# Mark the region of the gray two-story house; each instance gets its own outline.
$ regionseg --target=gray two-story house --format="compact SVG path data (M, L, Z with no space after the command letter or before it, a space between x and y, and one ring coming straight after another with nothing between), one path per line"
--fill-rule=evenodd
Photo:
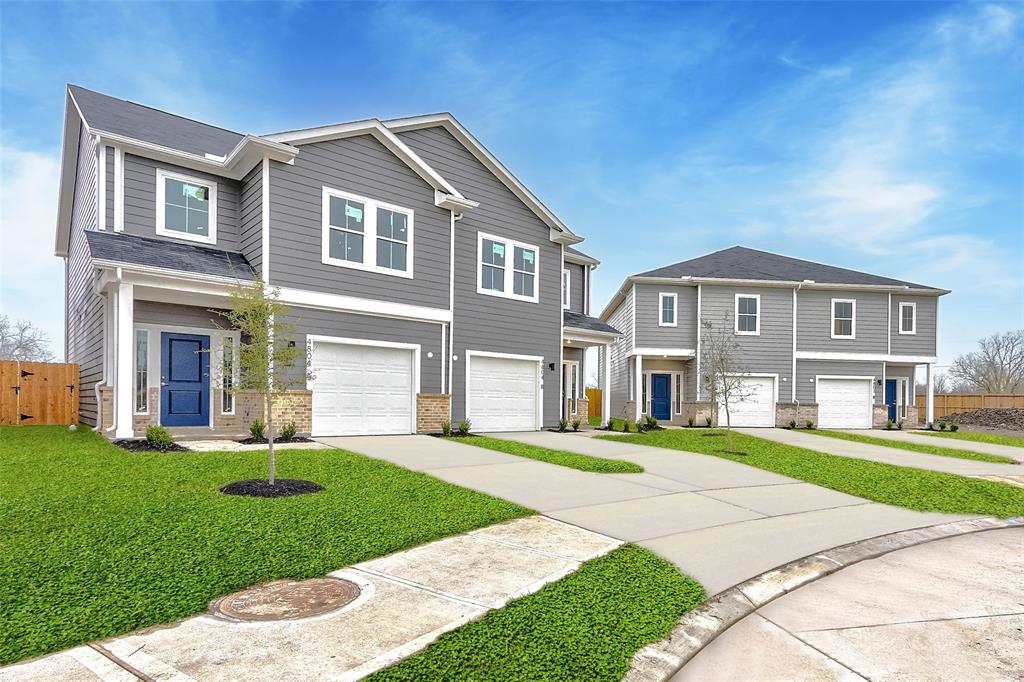
M322 435L409 433L439 429L442 420L470 420L477 431L538 429L581 407L582 382L571 372L575 344L609 345L618 335L613 328L588 315L590 276L598 261L569 247L581 241L450 114L439 114L384 121L375 119L262 135L242 134L74 86L68 86L55 252L66 261L66 356L81 367L81 418L112 438L136 437L156 423L183 434L239 435L264 409L258 396L231 389L239 381L238 335L221 315L236 284L263 281L289 307L297 344L307 349L296 375L311 374L280 399L278 421L294 421L300 432Z
M646 414L667 422L685 424L692 418L702 426L706 416L725 424L724 405L710 403L712 379L702 367L702 343L728 347L741 380L740 400L729 406L733 426L772 427L810 420L824 428L869 428L884 425L887 419L913 424L932 420L932 379L936 353L938 300L945 290L737 246L628 277L600 316L623 335L607 348L612 415L635 420ZM925 406L915 403L915 372L924 365L928 386Z

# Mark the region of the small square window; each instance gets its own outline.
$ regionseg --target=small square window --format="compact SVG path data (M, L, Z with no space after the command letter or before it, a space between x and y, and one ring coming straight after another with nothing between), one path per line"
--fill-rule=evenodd
M832 303L833 312L832 335L833 338L855 338L855 302L851 300L840 300L834 299Z
M659 326L677 326L676 318L677 308L677 295L673 293L659 293Z
M755 335L759 334L759 295L737 295L736 300L736 330L737 334Z

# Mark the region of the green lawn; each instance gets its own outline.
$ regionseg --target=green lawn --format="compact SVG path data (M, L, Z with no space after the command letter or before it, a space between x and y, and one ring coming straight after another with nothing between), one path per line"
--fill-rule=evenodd
M442 637L425 650L404 661L369 678L374 681L401 680L620 680L628 669L634 651L667 635L681 615L703 601L705 596L701 585L679 573L669 562L638 546L627 545L583 565L581 569L563 579Z
M588 425L598 427L602 425L602 418L599 416L588 416Z
M598 436L603 438L718 456L875 501L923 511L989 515L1000 517L1024 515L1024 490L1007 484L853 458L839 457L742 434L733 433L733 449L749 453L745 455L725 454L726 440L724 431L673 429L639 434ZM720 437L706 437L710 433L719 433Z
M918 430L913 433L952 439L994 444L1011 446L1024 448L1024 437L1018 437L978 432L971 432L959 431L955 432Z
M817 435L850 441L899 449L921 453L942 456L996 463L1016 463L1012 458L963 450L869 436L862 434L857 434L827 430L813 429L805 432Z
M566 451L550 449L514 441L484 436L470 436L468 437L452 437L451 440L493 450L589 472L606 473L641 473L645 470L639 465L621 460L609 459ZM566 434L566 440L574 437ZM568 440L567 445L572 443Z
M327 487L318 494L271 500L222 495L217 487L234 480L266 476L264 455L251 453L132 454L116 448L85 427L73 433L62 427L0 427L0 664L203 612L212 598L268 579L317 577L337 568L528 513L526 508L384 462L341 450L280 450L278 457L278 477L311 479Z

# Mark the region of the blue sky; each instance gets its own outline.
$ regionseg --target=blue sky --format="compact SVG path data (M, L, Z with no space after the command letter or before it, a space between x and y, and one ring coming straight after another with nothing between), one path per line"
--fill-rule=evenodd
M68 81L244 132L258 133L349 120L450 110L574 230L588 238L583 248L605 262L595 275L594 300L603 304L626 275L736 244L740 244L953 289L941 304L940 365L973 348L977 337L1024 326L1024 6L1017 4L771 4L486 4L190 3L3 3L0 32L0 185L0 309L41 324L61 354L63 266L52 250L64 86Z

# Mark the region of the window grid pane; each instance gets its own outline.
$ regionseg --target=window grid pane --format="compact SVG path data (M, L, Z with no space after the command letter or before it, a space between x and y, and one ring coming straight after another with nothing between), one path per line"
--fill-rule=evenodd
M513 274L513 293L521 296L532 297L534 289L534 275L516 271Z
M849 302L834 302L834 325L833 334L836 336L853 336L853 303Z
M675 300L670 297L664 297L662 300L662 314L661 318L663 323L670 324L674 323L675 307Z
M207 236L209 232L209 211L210 187L165 177L164 192L164 229L202 236Z
M484 289L502 292L504 289L504 268L496 267L482 263L481 280L481 285Z
M503 268L505 264L505 246L503 243L483 238L481 259L482 263L497 266Z
M329 254L331 258L362 263L363 259L363 235L340 229L331 228L329 231Z
M913 327L914 308L905 305L902 309L902 331L911 331Z
M135 379L135 412L144 412L148 411L148 333L143 330L136 330L136 356Z

